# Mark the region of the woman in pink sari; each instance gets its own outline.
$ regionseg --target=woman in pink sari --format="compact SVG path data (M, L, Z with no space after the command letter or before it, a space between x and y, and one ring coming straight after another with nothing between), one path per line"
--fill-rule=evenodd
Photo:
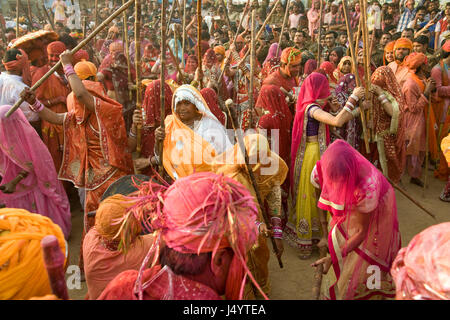
M20 208L49 217L55 223L59 225L67 240L70 233L71 225L71 217L69 201L62 185L58 178L52 158L47 148L37 133L24 116L23 112L19 109L8 118L4 115L12 106L5 105L0 107L0 174L2 178L0 189L0 203L10 208Z
M393 189L381 172L346 142L342 140L338 140L331 144L316 165L311 175L311 181L320 191L318 207L331 213L332 217L329 229L328 240L328 245L330 256L317 261L311 266L317 266L323 263L325 276L322 281L321 298L336 300L361 300L395 298L395 288L391 277L389 273L394 260L401 246L401 240L398 223L395 194Z
M291 158L291 200L287 223L284 234L288 243L300 250L300 258L307 259L311 255L313 247L322 237L322 243L326 242L326 223L325 216L319 213L316 206L317 200L315 190L310 181L310 175L315 164L320 158L330 141L329 132L329 126L340 127L358 115L357 102L364 96L364 89L359 87L354 90L343 109L334 116L323 110L328 103L330 95L330 90L327 77L321 73L313 72L304 82L300 90L297 102L296 111L292 133ZM332 99L330 106L335 112L340 107L336 99Z

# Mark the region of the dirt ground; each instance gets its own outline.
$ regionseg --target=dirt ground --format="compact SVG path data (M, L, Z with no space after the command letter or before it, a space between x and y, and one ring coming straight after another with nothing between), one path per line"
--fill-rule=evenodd
M429 187L425 192L425 196L423 197L423 189L415 185L410 184L408 178L404 176L403 183L404 189L417 201L423 204L423 206L436 215L436 220L429 216L415 205L398 191L396 193L398 215L402 241L402 247L405 247L414 236L431 225L443 222L450 221L450 204L440 200L439 196L445 184L445 183L433 177L433 172L428 172ZM300 260L297 250L285 244L285 250L282 258L284 266L281 270L276 259L272 254L269 264L272 289L270 296L271 299L280 300L307 300L312 298L312 289L314 269L309 266L319 257L317 252L308 260ZM78 261L82 229L82 213L79 203L73 200L72 207L72 233L69 240L70 259L69 264L77 265ZM70 299L79 300L84 299L87 291L86 282L82 282L81 289L69 290Z

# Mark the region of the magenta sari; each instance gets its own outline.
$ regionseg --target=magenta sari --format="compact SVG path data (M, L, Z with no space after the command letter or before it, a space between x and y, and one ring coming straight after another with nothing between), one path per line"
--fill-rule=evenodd
M312 183L321 188L321 193L318 203L318 207L331 213L332 217L329 229L328 244L333 269L328 271L323 283L322 294L328 299L362 300L373 299L394 298L395 290L392 279L389 273L393 262L401 246L401 240L397 216L396 202L394 190L380 171L346 142L342 140L335 140L328 148L316 165L311 176ZM361 243L354 249L346 253L344 249L349 245L357 227L357 219L363 219L363 225L367 227L367 231Z
M53 160L47 148L35 130L24 116L23 112L19 109L8 118L4 116L11 106L0 106L0 174L2 178L1 185L11 181L24 169L30 174L19 182L14 193L6 194L0 191L0 202L11 208L20 208L49 217L53 222L59 225L67 240L71 229L71 217L69 201L62 185L58 179Z

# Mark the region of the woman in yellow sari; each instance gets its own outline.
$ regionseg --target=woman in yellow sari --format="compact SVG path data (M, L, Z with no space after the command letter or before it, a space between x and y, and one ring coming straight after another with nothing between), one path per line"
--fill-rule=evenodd
M288 168L285 162L275 153L270 150L268 141L265 136L258 134L252 134L244 137L244 143L248 156L262 200L271 220L272 229L280 257L283 250L281 224L281 187L287 176ZM222 174L239 182L247 188L256 199L256 194L246 167L243 154L237 142L234 147L216 157L213 166L214 173ZM268 274L268 264L270 253L261 227L257 243L248 254L248 266L263 291L268 295L270 291L270 286ZM258 295L258 289L252 285L251 281L247 281L244 291L244 299L255 299ZM264 221L260 207L258 221Z
M190 85L182 85L174 92L172 100L172 115L165 117L165 131L160 127L155 131L155 135L157 143L155 152L156 160L160 162L160 145L163 141L163 147L162 162L165 169L172 179L176 179L187 176L195 172L211 171L211 165L215 157L219 154L232 147L232 145L226 133L226 129L213 114L199 91L194 87Z

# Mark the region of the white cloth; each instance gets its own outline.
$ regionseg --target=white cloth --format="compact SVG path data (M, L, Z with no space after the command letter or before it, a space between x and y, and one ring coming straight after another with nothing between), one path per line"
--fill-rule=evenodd
M0 75L0 105L9 105L13 106L20 98L20 94L24 88L29 88L22 80L21 76L14 75L3 72ZM27 102L23 102L20 107L28 121L32 122L39 120L38 114L31 111Z
M229 139L225 128L208 108L207 104L199 92L195 88L190 85L181 85L174 93L173 98L174 112L176 112L176 106L181 101L188 101L195 105L198 110L203 114L202 119L194 124L193 130L212 146L215 150L216 154L220 154L229 148L233 146Z

